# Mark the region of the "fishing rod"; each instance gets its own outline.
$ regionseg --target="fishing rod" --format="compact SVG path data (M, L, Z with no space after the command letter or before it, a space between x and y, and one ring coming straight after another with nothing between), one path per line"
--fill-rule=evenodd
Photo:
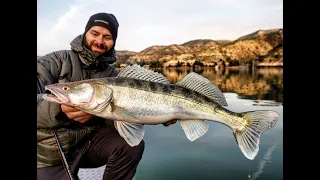
M70 168L68 164L65 156L64 153L62 146L60 142L60 140L58 136L58 132L57 134L56 130L53 130L53 133L55 137L59 150L59 153L62 158L62 161L65 168L67 172L67 174L70 180L75 180L75 179ZM46 91L42 89L39 80L37 82L37 89L38 93L42 93Z
M58 145L60 156L61 154L63 165L64 163L65 168L67 171L68 176L70 180L75 180L75 179L70 168L68 164L65 156L64 153L63 149L61 144L57 133L56 130L53 130L54 135L57 143Z

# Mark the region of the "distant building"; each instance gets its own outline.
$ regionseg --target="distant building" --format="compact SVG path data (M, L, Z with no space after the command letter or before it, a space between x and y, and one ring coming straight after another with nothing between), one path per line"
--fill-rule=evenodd
M225 67L226 66L224 61L220 59L217 63L216 68L217 69L224 69Z

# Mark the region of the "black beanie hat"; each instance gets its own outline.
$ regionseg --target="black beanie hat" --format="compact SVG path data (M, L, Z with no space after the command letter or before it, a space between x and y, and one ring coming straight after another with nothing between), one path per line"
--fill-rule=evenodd
M93 26L101 26L106 28L111 32L114 43L115 43L117 38L118 30L119 25L117 20L115 16L113 14L107 13L98 13L93 15L89 18L89 19L85 28L85 30L84 34Z

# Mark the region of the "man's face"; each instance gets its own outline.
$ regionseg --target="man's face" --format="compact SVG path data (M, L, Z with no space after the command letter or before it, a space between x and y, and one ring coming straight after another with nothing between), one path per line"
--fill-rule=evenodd
M92 26L87 32L85 35L86 39L86 44L90 50L99 54L102 54L106 52L112 48L114 44L114 42L112 38L112 35L109 30L103 27L99 26Z

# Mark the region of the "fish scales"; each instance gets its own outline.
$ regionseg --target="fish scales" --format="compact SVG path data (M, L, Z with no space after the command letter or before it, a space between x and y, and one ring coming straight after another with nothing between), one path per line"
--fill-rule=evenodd
M128 78L105 78L105 83L109 85L110 86L116 86L130 88L160 94L167 96L171 96L173 97L186 99L189 101L193 101L199 103L203 105L209 104L210 107L214 106L217 104L215 102L204 96L194 91L181 87L178 86L174 84L164 84L148 81L134 79Z
M172 84L163 84L149 81L127 78L105 78L104 81L109 87L113 89L113 95L115 100L115 104L121 107L125 107L130 112L138 116L145 117L143 123L148 124L153 122L148 121L148 117L154 119L154 115L158 117L158 123L162 123L167 121L167 119L176 118L184 119L188 117L190 118L194 117L198 119L202 114L202 119L212 120L215 116L216 120L229 126L237 126L242 125L241 118L230 118L230 116L224 116L222 115L230 113L235 117L240 116L236 113L232 112L220 107L217 103L202 95L194 91ZM137 103L141 106L136 106ZM220 114L223 116L218 116Z

